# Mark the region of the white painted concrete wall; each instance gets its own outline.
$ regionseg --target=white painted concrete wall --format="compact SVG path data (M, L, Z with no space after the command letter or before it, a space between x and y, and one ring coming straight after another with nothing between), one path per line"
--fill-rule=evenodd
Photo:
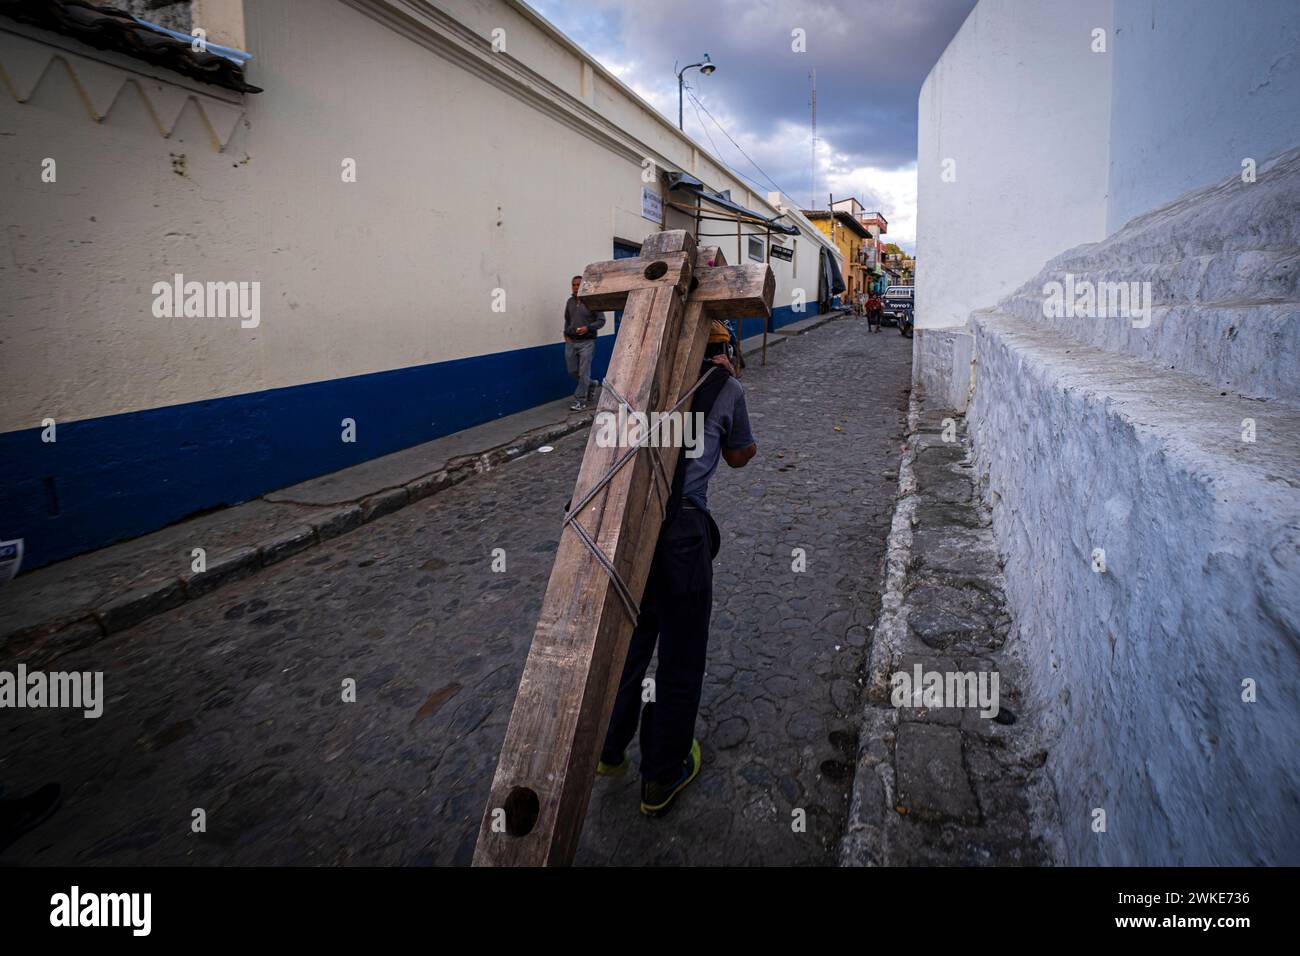
M1242 160L1252 157L1258 164L1300 143L1300 7L1294 0L1238 0L1227 7L1221 0L1117 0L1114 17L1114 55L1108 233L1114 233L1130 219L1196 188L1241 171Z
M1050 331L1006 316L974 316L978 382L968 417L977 473L993 506L993 527L1005 561L1006 593L1022 642L1035 717L1048 732L1048 772L1055 783L1067 855L1071 865L1296 865L1300 860L1295 804L1300 782L1294 735L1300 720L1300 561L1300 455L1291 437L1300 432L1300 415L1292 405L1227 396L1184 373L1158 370L1130 356L1080 346ZM1241 422L1258 420L1260 440L1241 443ZM1253 703L1243 699L1245 679L1261 688ZM1106 812L1106 832L1092 831L1098 808ZM1104 552L1105 573L1096 572L1096 548Z
M1080 25L1070 14L1089 5L982 0L929 78L922 94L918 317L915 374L933 408L973 390L968 417L975 459L1006 565L1007 596L1024 635L1035 709L1054 737L1047 764L1058 789L1070 862L1088 864L1292 864L1300 857L1300 836L1293 822L1298 773L1290 731L1298 719L1294 694L1243 702L1240 681L1260 672L1273 686L1291 687L1297 679L1300 576L1296 382L1298 203L1300 123L1300 67L1296 55L1300 5L1259 0L1230 6L1198 0L1115 0L1109 80L1081 87L1071 46ZM1044 318L1042 282L1067 272L1089 281L1148 281L1155 307L1149 325L1126 318ZM971 152L992 172L950 193L928 167L956 154L959 187ZM959 248L987 225L996 240L965 260ZM1255 152L1260 182L1240 182L1240 159ZM1106 835L1089 828L1098 807L1110 816ZM1106 573L1095 573L1089 559L1098 547L1106 553ZM1022 95L994 82L1009 75L1027 90ZM1054 119L1080 109L1079 126Z
M1111 29L1111 0L1045 3L1040 0L980 0L926 79L919 98L916 317L918 329L963 326L972 310L990 305L1034 274L1046 259L1078 243L1105 236L1111 60L1110 53L1092 53L1093 29ZM955 181L944 182L945 159L954 161Z
M1065 3L1036 0L981 0L928 76L919 99L917 326L923 328L963 326L971 310L992 306L1065 249L1113 234L1133 217L1240 170L1246 157L1260 164L1300 142L1300 6L1292 0L1243 0L1227 9L1220 0L1087 0ZM1107 53L1092 52L1092 30L1106 29ZM956 161L956 182L941 180L945 159Z
M283 0L245 5L246 44L255 57L249 79L266 90L243 98L84 47L76 55L17 34L13 21L0 21L0 63L15 90L1 89L0 186L4 196L0 245L1 320L0 433L37 426L46 416L65 422L559 342L570 276L592 261L611 258L614 238L638 242L658 226L641 217L641 159L686 170L750 208L773 215L772 209L656 112L521 5L503 0L451 0L417 7L378 0ZM261 282L261 325L243 330L237 320L156 319L152 285L178 272L188 279ZM777 306L790 304L793 287L815 281L819 236L814 229L798 241L798 266L774 260ZM488 40L496 26L506 29L506 53L492 54ZM41 162L57 160L57 182L41 182ZM343 159L357 161L357 183L341 181ZM490 311L495 288L506 289L506 313ZM736 240L716 240L732 256Z

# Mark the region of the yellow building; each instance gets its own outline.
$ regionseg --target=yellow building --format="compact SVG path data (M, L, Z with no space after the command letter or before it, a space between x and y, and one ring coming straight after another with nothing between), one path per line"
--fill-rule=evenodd
M887 223L880 213L869 213L857 199L831 201L831 210L803 210L803 214L835 244L845 263L844 277L846 289L841 300L849 303L860 290L870 292L873 279L882 274L879 257L878 237L887 230Z

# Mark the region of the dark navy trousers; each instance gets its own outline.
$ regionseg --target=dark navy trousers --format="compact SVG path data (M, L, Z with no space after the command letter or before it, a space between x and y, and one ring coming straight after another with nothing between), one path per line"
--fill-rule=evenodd
M670 781L678 775L691 747L704 677L712 598L712 561L718 550L719 533L709 514L687 502L664 526L659 537L600 758L607 763L619 764L640 723L641 776L649 781ZM651 694L642 686L657 645L658 657L653 686L653 701L642 700Z

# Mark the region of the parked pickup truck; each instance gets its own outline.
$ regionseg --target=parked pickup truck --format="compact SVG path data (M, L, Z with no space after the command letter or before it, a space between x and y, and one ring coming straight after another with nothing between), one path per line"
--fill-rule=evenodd
M904 312L911 312L914 307L914 286L891 286L887 289L882 298L883 315L881 324L893 326L897 324Z

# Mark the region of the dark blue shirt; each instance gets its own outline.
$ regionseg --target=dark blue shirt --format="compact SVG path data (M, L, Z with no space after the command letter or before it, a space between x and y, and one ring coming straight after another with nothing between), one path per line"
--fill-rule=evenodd
M735 378L729 376L704 421L703 452L696 458L685 457L685 473L682 493L683 499L706 511L708 484L718 466L722 449L742 449L754 444L743 387Z

